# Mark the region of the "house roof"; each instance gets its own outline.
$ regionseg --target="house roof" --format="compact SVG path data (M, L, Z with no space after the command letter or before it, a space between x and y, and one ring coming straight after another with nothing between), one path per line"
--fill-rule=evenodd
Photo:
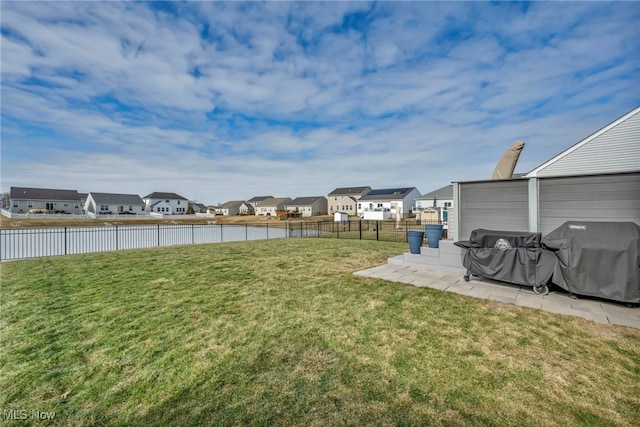
M334 189L330 194L329 192L329 196L344 195L355 194L353 195L363 194L363 193L371 190L372 189L368 186L364 186L360 187L352 187L338 188Z
M263 201L267 199L273 198L273 196L256 196L247 201L248 203L252 203L259 202Z
M132 194L124 194L102 193L98 193L90 192L89 194L97 204L111 204L134 205L144 205L143 201L138 195Z
M556 169L552 174L557 175L560 169L570 172L584 172L586 167L592 172L597 168L599 173L608 172L620 172L624 170L635 170L640 168L640 145L638 141L640 134L638 123L640 123L640 106L636 108L570 147L525 175L525 177L535 177L543 175L549 175L552 169ZM613 146L612 141L616 141L617 146ZM611 169L613 166L616 170Z
M65 200L80 201L80 196L76 190L47 189L41 188L15 187L10 187L10 198L13 199L46 200Z
M179 195L175 193L161 192L154 192L142 198L147 199L157 199L182 200L187 200L186 198Z
M432 198L441 199L453 199L453 185L449 185L444 187L443 187L428 193L420 197L420 199L434 199Z
M244 202L245 201L228 201L217 207L220 209L228 209L241 206Z
M312 205L318 201L323 199L325 200L327 199L323 196L313 196L309 197L299 197L295 199L289 203L286 204L289 206L307 206Z
M408 195L411 191L415 190L415 187L407 187L405 188L374 189L372 190L361 198L360 197L360 201L371 200L391 200L402 199Z
M262 202L261 207L275 207L281 204L290 202L292 200L291 199L287 197L281 198L275 198L271 198L265 199L263 203Z
M349 199L351 202L356 203L357 203L357 199L355 197L351 196L342 196L342 198L337 201L341 202L345 199Z

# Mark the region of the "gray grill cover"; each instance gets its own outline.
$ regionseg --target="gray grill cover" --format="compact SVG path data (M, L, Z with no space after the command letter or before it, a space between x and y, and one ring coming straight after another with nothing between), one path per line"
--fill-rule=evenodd
M545 236L542 240L543 245L556 252L557 261L552 278L553 283L570 292L580 295L599 297L621 302L634 303L640 302L640 226L631 222L585 222L571 221L565 223Z
M554 268L555 260L553 253L541 247L541 233L502 231L479 229L471 231L470 240L466 242L455 242L458 246L467 248L463 260L463 264L469 273L509 283L528 286L536 286L548 283Z

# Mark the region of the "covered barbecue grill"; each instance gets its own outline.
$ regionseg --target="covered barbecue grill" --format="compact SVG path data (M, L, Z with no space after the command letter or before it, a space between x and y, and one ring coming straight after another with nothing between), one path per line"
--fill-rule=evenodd
M573 294L603 298L626 303L640 303L640 226L632 222L598 222L568 221L548 234L541 240L544 246L554 251L557 257L557 262L552 279L553 283Z
M464 253L463 264L467 271L464 279L468 281L471 274L509 283L525 286L531 286L536 294L546 295L549 291L548 284L554 269L555 259L554 253L542 248L540 233L487 230L482 228L471 231L470 240L455 242L454 245L467 249Z

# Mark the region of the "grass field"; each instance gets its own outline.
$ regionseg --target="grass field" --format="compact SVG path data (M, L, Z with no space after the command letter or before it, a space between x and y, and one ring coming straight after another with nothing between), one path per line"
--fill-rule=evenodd
M334 239L283 239L127 251L8 262L1 265L0 405L4 422L14 414L26 414L33 423L33 411L56 414L53 422L64 426L95 425L228 425L289 426L374 425L637 426L640 419L640 331L427 289L354 276L352 272L386 262L386 258L406 251L406 244Z

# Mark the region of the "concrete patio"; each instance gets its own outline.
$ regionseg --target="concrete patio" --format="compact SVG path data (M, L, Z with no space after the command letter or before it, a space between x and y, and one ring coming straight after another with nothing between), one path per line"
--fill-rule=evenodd
M409 284L419 287L426 287L454 293L542 310L563 315L577 316L590 320L607 324L623 325L640 329L640 308L634 307L628 307L624 304L586 297L578 299L571 298L569 294L557 288L553 287L550 293L544 296L535 294L531 287L511 285L471 276L470 282L464 281L462 271L446 271L419 265L407 261L407 254L389 259L387 264L354 273L355 275Z

